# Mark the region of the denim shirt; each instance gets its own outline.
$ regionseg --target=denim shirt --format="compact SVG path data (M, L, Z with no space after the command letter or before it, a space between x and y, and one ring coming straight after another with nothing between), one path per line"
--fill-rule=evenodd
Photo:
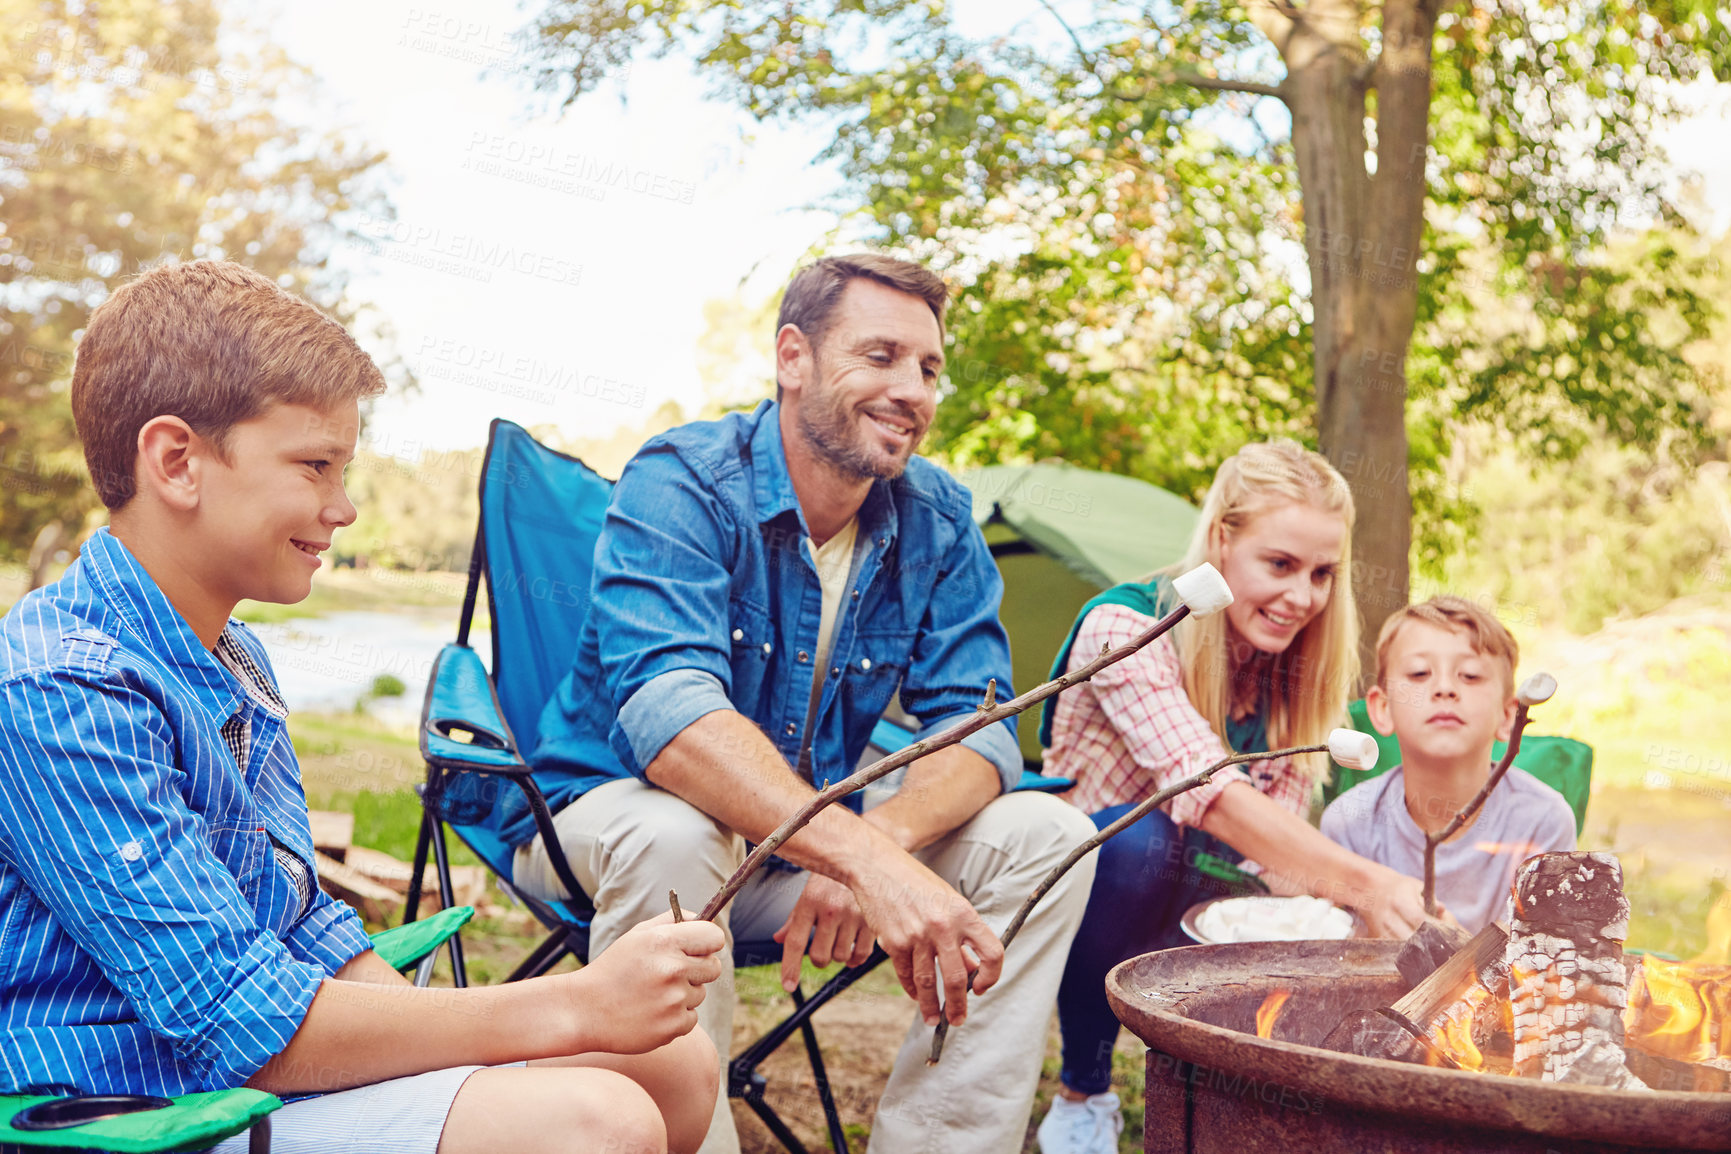
M764 402L755 411L682 426L651 440L627 467L615 489L597 545L592 602L571 671L546 705L530 760L554 810L606 780L637 776L681 730L708 713L729 708L754 721L793 767L804 744L822 600L805 524L787 468L775 402ZM931 463L915 456L900 479L874 482L860 511L853 574L834 632L810 739L812 785L820 787L851 772L898 685L903 707L929 731L971 715L994 677L1000 701L1011 697L1009 644L998 618L1002 581L972 516L969 492ZM1012 720L981 729L962 743L992 763L1007 790L1020 778L1021 760ZM517 791L507 791L496 819L507 843L527 843L536 832Z
M315 889L306 903L277 860L276 842L312 870L313 846L297 761L280 711L250 695L197 637L125 545L99 529L61 580L26 596L0 622L0 1034L0 1091L55 1087L171 1095L238 1086L290 1042L322 980L371 945L355 911ZM262 645L245 626L230 621L226 633L268 677L270 665ZM237 765L221 727L237 716L249 726L246 765Z

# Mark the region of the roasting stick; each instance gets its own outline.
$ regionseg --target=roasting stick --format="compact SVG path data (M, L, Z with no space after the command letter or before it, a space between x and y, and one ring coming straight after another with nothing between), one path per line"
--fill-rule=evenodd
M1520 746L1523 731L1527 724L1529 707L1550 700L1557 688L1556 679L1546 672L1538 672L1525 679L1518 688L1516 696L1518 707L1505 752L1478 794L1443 827L1434 833L1427 833L1424 855L1423 901L1427 914L1434 917L1440 913L1435 901L1435 860L1437 847L1457 832L1476 815L1511 766Z
M1084 666L1001 704L995 701L995 680L988 685L984 700L972 716L931 737L922 739L815 794L804 806L760 843L703 909L699 917L712 921L763 862L827 806L917 759L956 744L973 733L1017 714L1069 687L1090 679L1093 675L1150 644L1189 615L1205 616L1226 608L1233 596L1217 569L1206 563L1172 580L1182 604L1122 647L1106 650Z
M1034 907L1068 870L1085 856L1171 799L1211 781L1214 774L1233 765L1316 752L1327 752L1342 765L1361 770L1374 768L1379 751L1374 737L1354 730L1337 729L1332 732L1328 743L1270 751L1234 754L1219 761L1202 771L1153 794L1078 846L1044 877L1032 892L1003 931L1000 942L1006 951ZM940 1060L949 1024L947 1019L939 1019L927 1065L935 1065ZM970 988L974 976L970 973L968 984Z

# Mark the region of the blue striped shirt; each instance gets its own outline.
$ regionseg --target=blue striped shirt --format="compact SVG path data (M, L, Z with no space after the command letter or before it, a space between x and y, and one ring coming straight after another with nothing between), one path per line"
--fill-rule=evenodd
M353 910L316 890L307 904L277 860L277 844L311 865L313 848L299 771L281 712L254 696L207 650L132 554L105 529L94 534L61 581L25 596L0 624L0 1092L63 1086L89 1092L181 1093L237 1086L290 1042L323 979L370 946ZM272 679L265 649L246 627L231 621L226 634ZM223 725L239 715L249 734L243 771L223 739Z

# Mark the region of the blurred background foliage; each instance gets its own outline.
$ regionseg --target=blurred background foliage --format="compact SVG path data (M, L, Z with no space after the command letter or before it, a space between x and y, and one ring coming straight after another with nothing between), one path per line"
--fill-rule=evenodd
M349 214L391 215L376 178L384 155L340 132L317 132L284 118L284 109L317 107L312 77L256 38L239 38L213 0L105 0L100 5L61 0L0 0L0 320L0 559L39 571L101 517L74 433L67 394L74 346L90 313L114 287L160 260L222 257L246 263L314 301L351 326L384 327L345 298L343 282L324 260ZM410 385L400 365L385 366L396 388Z

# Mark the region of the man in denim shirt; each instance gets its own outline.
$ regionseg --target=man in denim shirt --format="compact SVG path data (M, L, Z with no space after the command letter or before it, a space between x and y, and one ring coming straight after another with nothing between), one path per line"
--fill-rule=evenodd
M648 443L619 480L597 548L593 602L571 673L544 711L532 760L576 876L597 906L591 949L600 953L625 929L665 909L670 887L694 908L715 892L745 854L826 783L847 776L892 695L929 731L972 714L991 678L1008 694L1011 659L997 614L1002 585L961 486L913 452L932 421L943 354L944 282L916 264L871 255L824 259L797 275L784 296L776 341L778 402L674 430ZM1093 829L1081 813L1042 793L1007 793L1022 771L1012 723L1003 722L912 764L898 793L867 813L832 806L779 850L792 869L759 872L726 912L740 939L782 941L784 986L796 981L802 953L818 965L862 962L878 940L919 1009L880 1103L870 1148L892 1153L1020 1151L1065 954L1090 891L1092 858L1073 869L1036 909L1007 958L996 935L1041 877ZM517 884L544 897L564 897L527 815L507 811L502 833L518 846ZM700 1009L700 1023L725 1055L731 1047L732 990L726 973ZM705 1150L738 1150L730 1113L723 1098ZM924 1062L939 1013L959 1025L935 1069ZM968 1015L967 972L977 968L975 1013Z

